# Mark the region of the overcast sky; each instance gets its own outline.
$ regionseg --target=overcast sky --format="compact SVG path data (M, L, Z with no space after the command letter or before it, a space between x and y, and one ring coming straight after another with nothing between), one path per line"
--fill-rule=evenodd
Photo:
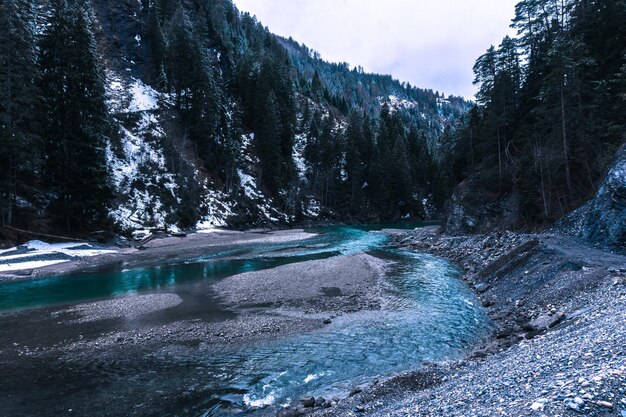
M362 65L366 71L388 74L419 87L427 88L472 99L475 92L472 68L475 61L491 44L498 45L505 35L514 33L509 27L517 0L234 0L239 9L253 14L274 33L287 37L291 36L296 40L319 52L325 60L336 62L348 62L351 66Z

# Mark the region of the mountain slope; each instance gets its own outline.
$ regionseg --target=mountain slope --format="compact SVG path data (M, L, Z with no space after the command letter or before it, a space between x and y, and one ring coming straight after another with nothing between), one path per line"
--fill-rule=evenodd
M11 135L34 135L36 151L27 156L14 155L18 168L44 180L23 184L30 176L22 175L1 189L3 222L19 227L80 232L112 227L123 232L146 227L245 227L264 224L287 224L316 219L373 219L428 216L441 201L438 195L434 153L439 138L470 106L460 98L445 98L430 90L421 90L383 75L368 74L343 64L329 64L303 45L273 35L250 15L239 12L229 0L112 2L107 0L34 1L11 0L3 13L10 23L21 25L26 33L32 30L29 47L41 49L34 57L33 79L40 90L32 94L36 105L25 110L37 122L22 130L7 128L8 138L2 141L11 147ZM68 192L63 177L50 174L58 165L46 151L64 138L48 136L51 110L39 111L51 102L41 76L55 76L71 68L72 63L60 61L58 69L48 68L40 56L62 53L79 35L89 37L98 66L93 74L84 73L104 87L107 125L97 129L79 123L80 134L92 139L103 165L103 178L114 194L98 193L104 201L102 208L91 207L88 197ZM64 16L68 23L84 21L84 33L69 32L64 42L57 42L49 31ZM78 106L64 110L66 119L79 117ZM78 86L75 100L79 103L87 98ZM73 158L60 147L59 161ZM32 8L32 14L18 13L17 9Z

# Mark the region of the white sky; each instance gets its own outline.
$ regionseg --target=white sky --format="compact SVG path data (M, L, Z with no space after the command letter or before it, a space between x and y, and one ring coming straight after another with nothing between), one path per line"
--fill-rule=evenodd
M387 74L421 88L430 88L442 92L472 98L475 92L472 68L475 61L492 44L498 46L504 36L515 34L508 26L514 15L514 7L518 0L233 0L238 8L254 15L274 33L287 37L291 36L297 41L319 52L325 60L336 62L348 62L351 66L362 65L367 72Z

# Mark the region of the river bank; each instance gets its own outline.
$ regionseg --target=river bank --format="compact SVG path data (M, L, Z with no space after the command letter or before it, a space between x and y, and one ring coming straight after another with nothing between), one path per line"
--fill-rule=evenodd
M626 411L626 257L593 249L573 239L560 236L505 233L460 237L441 236L434 227L407 233L396 233L395 240L398 245L420 252L432 253L456 262L465 272L464 279L476 292L496 326L493 336L464 360L426 366L419 371L372 384L328 410L316 410L313 416L495 416L575 416L580 415L625 417ZM297 415L299 411L287 410L282 415Z
M166 234L142 244L138 242L129 243L123 246L98 246L96 252L104 252L93 256L77 256L73 258L65 257L62 262L36 268L30 267L31 262L23 262L24 267L19 267L20 263L14 263L14 267L11 271L0 272L0 281L27 279L57 275L85 272L106 268L135 268L146 267L195 257L208 256L243 244L278 244L308 239L317 235L298 229L271 231L262 230L245 232L222 229L214 229L186 235L182 237L174 237ZM14 257L13 252L20 253L20 247L12 249L6 249L0 252L0 264L8 262L5 258ZM21 253L21 256L30 255L27 261L38 260L42 255L37 251Z

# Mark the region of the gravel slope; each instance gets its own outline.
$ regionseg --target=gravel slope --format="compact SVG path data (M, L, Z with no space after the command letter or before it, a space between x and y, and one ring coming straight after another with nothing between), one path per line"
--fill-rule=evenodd
M475 289L496 325L493 338L461 362L426 365L417 372L374 383L329 408L286 410L282 415L286 416L304 413L320 416L607 416L626 417L626 257L590 248L576 240L559 236L514 234L509 232L467 237L447 237L430 229L396 235L396 241L405 247L446 257L458 263L466 271L465 280Z

